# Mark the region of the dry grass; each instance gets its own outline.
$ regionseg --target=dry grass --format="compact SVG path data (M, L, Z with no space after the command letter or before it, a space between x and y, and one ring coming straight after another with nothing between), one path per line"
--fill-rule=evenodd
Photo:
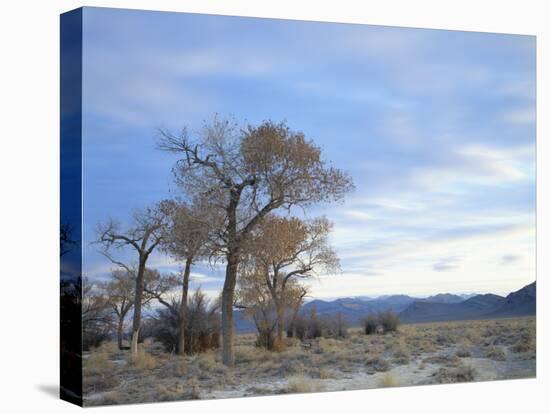
M536 356L534 317L494 321L478 321L401 325L399 331L380 335L365 335L363 329L349 329L347 338L316 338L303 343L295 339L288 340L284 349L274 352L255 347L255 334L236 335L236 365L231 370L222 364L219 352L180 356L166 354L158 343L144 342L137 360L130 359L128 352L120 352L111 344L107 344L86 354L84 364L84 383L85 395L95 397L86 401L86 405L129 403L234 396L272 394L293 392L297 393L339 389L334 386L346 381L351 386L370 388L429 383L442 383L472 381L476 379L476 361L491 357L499 367L506 367L510 362L532 366ZM507 360L500 359L503 352Z
M85 360L83 366L83 384L85 389L95 391L109 390L117 386L120 381L114 373L114 364L112 360L113 355L109 346L103 346L93 350L92 350Z
M470 349L472 345L471 341L467 338L465 338L457 349L456 352L456 356L460 357L461 358L471 357L471 354Z
M393 387L397 386L397 383L395 379L391 373L386 373L381 379L379 383L379 386L382 387Z
M464 365L452 368L446 367L441 368L432 375L435 383L448 383L469 382L474 380L475 376L475 370L470 366Z
M485 357L493 360L502 361L506 360L506 354L504 350L501 347L497 346L489 346L485 348L484 353Z
M411 355L406 342L404 338L401 338L397 343L392 346L393 356L393 363L400 365L407 365L410 361Z
M471 357L471 352L470 352L468 347L464 345L461 345L457 350L456 352L456 356L462 358Z
M368 373L383 372L388 371L390 368L390 363L380 355L375 355L373 356L368 358L366 362L367 370Z
M91 353L85 362L84 369L85 374L93 375L96 374L102 375L110 372L113 368L113 364L108 353L99 350Z
M323 384L317 380L301 375L293 376L294 377L289 378L287 387L286 391L289 393L300 393L319 392L324 390Z
M137 369L142 371L147 370L152 370L157 367L157 362L154 356L150 354L142 347L140 347L136 355L129 355L128 360L128 365L129 365Z

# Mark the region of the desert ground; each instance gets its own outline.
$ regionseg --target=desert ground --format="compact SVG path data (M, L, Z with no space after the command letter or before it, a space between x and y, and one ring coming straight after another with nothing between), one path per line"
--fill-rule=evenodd
M523 318L403 325L395 332L382 335L365 335L360 328L350 328L346 339L320 338L304 342L289 338L287 348L279 352L272 352L254 346L255 334L237 335L235 367L230 369L223 365L218 351L183 357L165 353L160 344L145 340L138 358L130 359L127 351L119 351L114 343L106 343L84 355L84 385L85 405L121 404L160 401L241 397L275 394L316 392L493 380L536 377L535 317Z

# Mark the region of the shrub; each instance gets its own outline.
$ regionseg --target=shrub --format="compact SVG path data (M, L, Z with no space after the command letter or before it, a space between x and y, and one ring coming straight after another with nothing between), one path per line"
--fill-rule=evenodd
M340 311L331 317L329 316L321 320L322 330L322 336L328 338L346 338L348 335L348 324L344 316Z
M528 331L521 334L514 344L511 346L510 350L515 353L523 353L534 352L536 348L535 335Z
M140 348L137 354L133 354L129 356L128 361L130 365L140 370L151 370L155 368L157 364L155 357L146 352L143 348Z
M184 376L188 371L188 365L182 357L178 356L170 356L157 375L161 378L180 377Z
M503 350L502 348L495 346L490 346L485 348L484 353L485 357L494 360L502 361L506 360L506 354Z
M318 349L317 353L335 353L339 351L342 347L342 346L338 340L331 338L320 338L317 343Z
M463 363L458 356L449 354L447 355L437 355L428 357L423 359L422 362L425 363L435 364L442 365L448 367L459 367L463 365Z
M106 341L108 342L103 342L96 350L104 352L110 355L116 354L119 350L118 346L115 342L111 341Z
M292 376L288 381L287 392L294 393L300 393L317 392L323 390L323 386L319 382L312 379L313 378L308 378L302 375Z
M458 348L456 352L456 356L461 358L470 357L471 355L470 351L469 351L468 347L463 344Z
M113 364L109 357L108 352L97 350L99 351L92 351L88 358L86 359L85 368L86 374L102 374L109 373L113 368Z
M435 373L433 375L435 382L442 383L448 383L469 382L474 380L475 371L472 367L463 365L455 368L442 367Z
M468 338L464 338L461 345L458 348L455 355L461 358L470 357L471 355L470 348L472 344Z
M374 355L376 356L369 357L366 362L367 368L367 372L369 373L382 372L388 371L390 367L390 365L387 360L378 355Z
M368 314L363 323L365 330L365 334L369 335L371 334L375 334L378 326L378 319L376 315L372 313Z
M300 361L298 361L284 360L281 364L278 370L278 375L283 375L283 376L291 374L303 374L306 370L306 368L304 364Z
M252 346L238 346L235 350L235 359L241 363L248 363L254 361L260 360L263 353L265 353L265 350L256 348Z
M263 329L262 327L258 327L258 332L255 343L256 347L264 348L269 350L273 349L276 338L275 333L273 329Z
M323 336L323 327L325 327L325 332L328 332L327 325L325 319L318 316L315 308L313 308L307 316L298 315L294 321L294 330L297 338L302 341L307 340L318 338Z
M390 311L383 311L385 312L374 313L370 313L363 321L364 330L365 334L369 335L379 333L386 333L393 332L397 331L399 324L399 319L398 315L394 312Z
M192 354L199 353L219 348L220 344L220 335L221 327L218 309L217 305L211 305L209 301L201 291L197 290L189 300L186 315L185 334L185 354ZM157 310L155 317L149 322L146 328L149 334L162 343L167 352L178 352L179 322L179 302L173 301L170 307Z
M159 384L156 386L156 390L155 397L160 401L171 401L181 399L183 399L184 388L182 384L178 383L177 383L167 385L163 384Z
M398 315L394 312L390 311L386 311L378 314L378 320L383 329L384 333L393 332L397 331L399 324L399 319Z
M408 364L410 360L410 354L403 344L401 344L394 350L393 355L393 361L397 364L402 364L400 365Z

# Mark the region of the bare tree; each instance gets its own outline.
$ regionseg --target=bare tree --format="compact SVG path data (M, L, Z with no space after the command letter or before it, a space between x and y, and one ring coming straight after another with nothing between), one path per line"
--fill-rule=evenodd
M63 256L71 251L78 246L78 241L74 240L72 235L73 231L70 223L62 223L60 226L60 256Z
M82 283L82 325L83 349L87 350L91 347L95 347L108 338L112 330L113 324L112 316L107 298L102 288L99 284L93 282L84 276Z
M134 274L125 269L111 271L111 280L103 285L106 292L108 302L116 316L116 320L117 342L119 349L123 349L123 337L124 325L127 315L134 305L135 291L135 279Z
M170 218L162 248L176 259L184 262L183 271L178 283L181 287L181 298L179 302L178 319L180 325L178 330L179 334L177 352L183 355L185 348L186 316L191 268L195 262L204 258L210 254L211 250L209 243L212 226L214 222L212 212L204 202L197 200L191 205L174 202Z
M226 272L222 295L223 362L230 367L234 364L234 340L233 307L238 268L244 244L252 230L270 212L279 208L304 207L317 202L340 200L353 187L351 179L347 174L330 166L321 156L321 149L299 132L294 132L284 123L264 122L258 126L249 126L244 130L240 130L232 123L215 119L211 125L205 125L196 139L191 139L185 128L179 136L161 130L160 148L181 155L173 170L176 182L183 187L190 196L198 196L207 201L210 208L217 210L223 219L217 233L217 251L223 255L226 263Z
M287 332L287 337L296 337L296 320L298 316L299 312L301 308L304 303L305 298L309 292L307 287L298 284L296 289L292 289L290 295L288 291L286 294L289 298L287 301L288 307L289 305L290 314L288 318L288 324L285 323Z
M133 249L138 255L134 297L134 306L131 345L132 354L138 353L138 340L141 321L141 313L143 301L144 278L147 260L151 254L165 238L165 227L167 218L170 213L170 204L162 202L152 208L134 214L133 224L128 228L124 230L115 222L111 220L104 224L100 224L98 230L99 236L97 241L103 245L103 254L114 263L126 268L125 264L114 259L110 253L112 249L129 248Z
M268 215L261 222L249 239L247 246L247 258L244 263L254 267L256 273L260 275L270 294L276 311L277 319L277 340L282 345L284 341L286 314L288 296L286 292L290 281L298 279L309 278L319 272L334 272L339 270L339 262L335 251L329 246L328 237L332 227L331 223L324 217L305 221L292 217L280 217L273 215Z
M137 270L135 266L128 266L120 263L121 268L112 271L110 280L99 285L105 293L107 302L112 310L116 317L116 322L117 342L119 349L123 349L122 343L126 318L134 306L136 279ZM161 276L157 270L146 268L144 274L144 292L142 298L142 307L147 306L151 301L172 288L173 284Z

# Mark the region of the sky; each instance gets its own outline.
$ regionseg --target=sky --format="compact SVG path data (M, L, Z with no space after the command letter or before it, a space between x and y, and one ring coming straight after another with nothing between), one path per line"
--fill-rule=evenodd
M400 293L421 296L445 292L506 294L536 280L535 246L536 242L535 38L528 36L189 14L85 8L83 43L83 272L92 279L106 278L112 266L94 246L97 223L110 217L127 224L134 211L181 192L173 182L170 170L177 158L156 149L159 127L178 132L183 126L195 131L218 114L244 124L257 124L266 119L284 121L320 146L326 159L352 176L356 188L342 204L320 205L306 211L309 217L325 214L335 225L330 239L340 258L342 273L318 276L308 282L312 298L328 298ZM191 285L215 296L223 284L224 269L201 264L194 268ZM149 265L163 272L177 271L179 264L159 253L151 257ZM131 251L119 251L117 257L131 262Z

